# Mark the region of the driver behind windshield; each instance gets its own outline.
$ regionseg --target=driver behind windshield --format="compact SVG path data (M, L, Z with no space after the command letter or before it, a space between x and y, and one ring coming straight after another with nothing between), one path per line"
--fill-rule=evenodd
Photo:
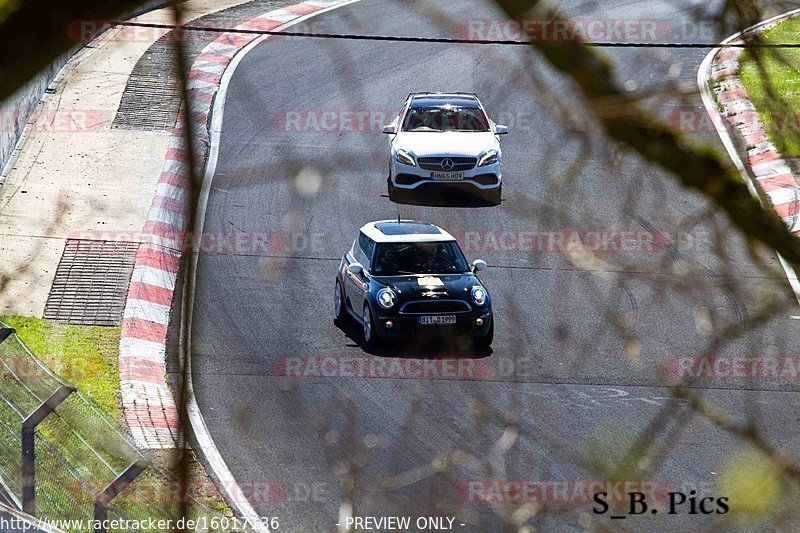
M404 124L403 130L408 132L421 131L451 131L474 132L484 132L489 131L489 125L483 112L478 108L445 106L441 107L422 107L409 109Z
M442 255L442 251L437 243L421 243L417 246L418 250L414 263L415 270L427 272L436 271L452 271L452 265L450 261Z
M378 275L400 275L462 273L469 270L466 260L455 242L434 242L430 243L389 243L379 245L374 273Z

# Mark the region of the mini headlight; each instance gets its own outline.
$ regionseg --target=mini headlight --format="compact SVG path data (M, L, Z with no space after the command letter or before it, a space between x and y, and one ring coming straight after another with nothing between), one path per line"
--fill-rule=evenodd
M471 292L472 298L476 305L481 306L486 303L486 293L484 288L480 286L473 286Z
M387 288L382 288L377 294L377 301L380 306L385 309L391 309L395 305L396 301L396 295L391 289Z
M412 166L416 166L416 162L413 156L408 152L404 150L400 149L395 152L395 159L400 163Z
M491 150L482 156L481 156L478 162L478 166L481 167L498 162L498 150Z

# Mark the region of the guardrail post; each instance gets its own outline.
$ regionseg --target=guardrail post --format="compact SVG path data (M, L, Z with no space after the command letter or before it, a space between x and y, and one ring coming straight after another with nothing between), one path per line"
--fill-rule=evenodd
M4 341L10 336L15 333L15 329L13 328L0 328L0 344Z
M105 523L108 517L108 506L113 499L130 485L150 464L146 461L141 459L136 461L129 466L116 478L104 488L96 498L94 504L94 533L106 533Z
M70 386L62 385L32 413L22 423L22 477L23 481L22 492L22 511L35 517L35 428L67 398L77 388Z

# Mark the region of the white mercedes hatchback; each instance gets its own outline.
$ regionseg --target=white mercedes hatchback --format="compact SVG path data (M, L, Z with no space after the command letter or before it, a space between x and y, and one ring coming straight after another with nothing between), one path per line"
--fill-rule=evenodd
M488 116L476 95L463 93L412 93L408 97L400 113L391 124L384 127L383 133L391 135L391 151L388 184L390 200L397 201L404 195L417 193L428 188L454 188L470 197L476 197L494 204L500 204L502 185L502 153L498 136L508 133L508 127L494 123Z

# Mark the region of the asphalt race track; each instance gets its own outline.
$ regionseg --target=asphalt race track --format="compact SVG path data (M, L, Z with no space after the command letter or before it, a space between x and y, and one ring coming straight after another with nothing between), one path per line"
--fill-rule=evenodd
M503 509L479 501L480 488L495 480L541 482L620 479L642 480L641 474L618 465L655 469L645 479L670 487L723 496L716 481L746 448L741 441L695 415L680 401L673 402L659 372L677 358L713 353L722 356L790 355L800 340L794 308L785 309L767 322L719 346L712 346L706 324L742 332L759 297L790 301L788 282L755 266L742 241L721 216L708 216L708 203L638 157L617 151L575 101L572 87L528 47L459 45L280 38L264 40L242 60L228 89L219 157L205 220L205 232L269 235L269 249L202 254L198 267L193 336L193 377L200 407L223 458L261 516L278 516L282 531L335 531L342 501L351 501L356 515L457 516L458 531L503 531ZM333 282L338 262L365 221L398 217L431 221L460 236L468 259L484 258L491 267L481 276L492 293L497 323L493 350L482 352L460 342L391 346L371 354L362 349L359 325L333 324ZM504 199L500 207L428 207L391 204L387 196L388 140L376 125L338 125L320 132L313 122L323 112L361 111L390 121L409 91L476 91L493 119L511 128L504 139ZM502 18L490 2L475 0L365 0L321 15L292 29L332 33L457 37L472 23ZM754 415L759 429L781 449L796 452L799 398L795 381L712 378L695 383L695 391L741 422ZM578 20L657 20L656 42L717 41L726 36L699 25L689 2L607 1L562 3L564 10ZM618 80L643 98L673 82L695 90L697 69L707 49L602 49L618 67ZM533 229L552 232L625 231L668 236L675 245L654 244L651 250L610 249L591 258L538 247L532 250L508 238ZM429 375L386 374L366 377L314 373L308 362L382 360L428 361ZM617 527L623 522L592 514L592 501L575 500L560 512L541 512L528 523L542 531L581 530L578 524ZM643 105L670 121L683 111L696 123L690 136L721 147L696 93L682 102L672 97L644 98ZM632 529L667 530L708 527L716 517L662 514L624 520ZM646 459L632 466L625 460L638 438L653 442ZM780 271L774 254L763 252L764 262ZM564 505L557 496L544 497L547 505ZM304 373L291 379L281 376L299 368ZM713 247L721 234L725 251Z

